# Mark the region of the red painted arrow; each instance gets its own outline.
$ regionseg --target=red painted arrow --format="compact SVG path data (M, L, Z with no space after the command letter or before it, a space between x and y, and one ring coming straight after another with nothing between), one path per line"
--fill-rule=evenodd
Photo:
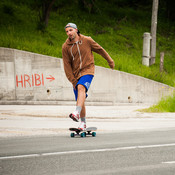
M47 77L45 78L50 80L50 82L56 79L51 75L48 75L51 77Z

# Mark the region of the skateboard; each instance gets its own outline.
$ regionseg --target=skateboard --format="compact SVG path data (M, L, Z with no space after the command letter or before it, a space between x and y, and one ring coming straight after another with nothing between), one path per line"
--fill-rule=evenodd
M95 127L89 127L87 128L85 129L87 130L81 130L77 128L69 128L70 131L74 131L75 132L71 132L70 137L80 136L81 137L86 137L88 135L92 135L90 136L95 137L96 136L96 132L93 132L97 130L97 128Z

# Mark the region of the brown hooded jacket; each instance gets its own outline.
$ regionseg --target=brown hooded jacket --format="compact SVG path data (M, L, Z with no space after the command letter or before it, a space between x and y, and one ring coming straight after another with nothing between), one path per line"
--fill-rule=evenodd
M79 78L84 75L91 74L89 75L94 75L95 70L94 59L92 52L93 51L99 54L107 60L110 67L113 68L114 68L114 62L112 59L104 49L90 37L85 36L80 34L79 40L76 42L72 41L68 38L62 47L62 54L64 66L65 73L68 79L73 85L75 88L76 83L77 83Z

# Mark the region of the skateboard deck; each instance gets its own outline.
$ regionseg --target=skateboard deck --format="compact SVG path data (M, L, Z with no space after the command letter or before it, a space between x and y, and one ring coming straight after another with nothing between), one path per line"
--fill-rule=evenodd
M97 130L97 128L95 127L89 127L84 130L81 130L77 128L69 128L70 131L74 131L72 132L71 132L70 136L73 137L77 136L86 137L88 135L92 135L90 136L95 137L96 136L96 132L93 132Z

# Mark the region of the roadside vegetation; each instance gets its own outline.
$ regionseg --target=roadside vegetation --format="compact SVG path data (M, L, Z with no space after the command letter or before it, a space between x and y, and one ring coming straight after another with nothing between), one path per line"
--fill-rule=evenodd
M140 110L142 112L151 112L155 113L164 112L175 112L175 92L173 96L171 96L165 97L160 100L162 101L160 101L155 105L154 105L149 108Z
M99 0L86 2L93 2L93 8L90 6L81 6L80 0L73 1L67 0L66 2L63 0L55 1L55 3L50 14L47 28L44 28L39 21L38 9L34 0L24 1L26 0L1 0L0 5L0 46L18 49L61 58L62 56L62 45L67 37L64 30L64 26L69 22L76 23L81 33L85 35L90 36L102 46L103 46L114 60L116 64L115 69L144 77L175 87L175 32L175 23L171 20L167 20L162 9L159 13L157 33L157 48L156 63L150 67L142 66L142 56L143 34L145 32L150 32L151 26L152 0L145 2L145 5L138 5L134 7L129 4L129 0L120 0L116 1L112 0L106 1L101 1ZM108 67L105 60L100 56L95 54L95 64L104 67ZM164 65L164 71L160 72L159 68L160 60L160 52L165 52Z

